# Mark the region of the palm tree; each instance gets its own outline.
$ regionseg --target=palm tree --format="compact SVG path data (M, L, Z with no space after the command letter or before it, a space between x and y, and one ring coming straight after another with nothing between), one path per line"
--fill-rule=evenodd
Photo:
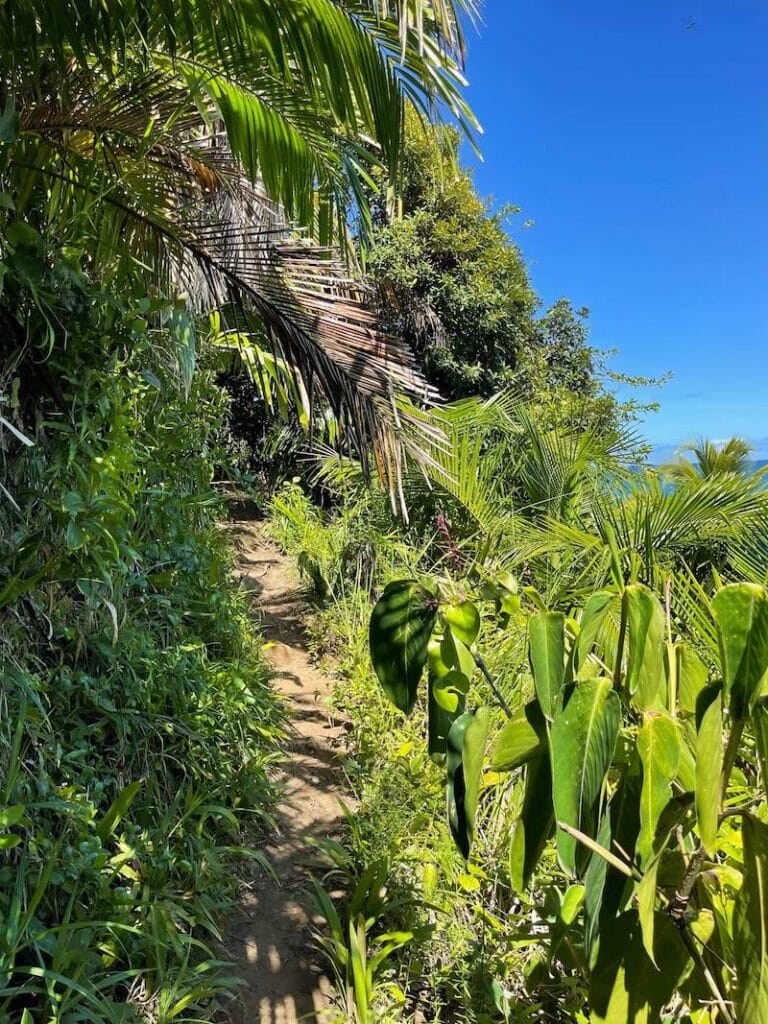
M718 475L729 474L747 478L750 474L750 457L753 449L749 443L737 436L720 443L702 438L696 442L685 445L679 449L675 461L662 467L662 472L676 483L681 484L695 482ZM693 461L685 456L689 454L693 456Z
M185 300L191 310L220 309L236 332L264 335L301 376L306 394L322 393L363 455L372 440L380 469L392 484L399 473L401 444L418 455L424 420L408 401L431 397L404 344L381 331L364 290L329 243L344 241L350 206L361 202L371 165L383 165L397 186L406 107L425 113L447 106L469 129L473 118L460 96L462 42L459 14L472 0L185 0L170 4L162 0L7 0L0 7L0 182L19 218L33 223L54 245L76 246L94 277L114 280L148 272L157 288ZM5 347L24 347L24 331L5 310Z

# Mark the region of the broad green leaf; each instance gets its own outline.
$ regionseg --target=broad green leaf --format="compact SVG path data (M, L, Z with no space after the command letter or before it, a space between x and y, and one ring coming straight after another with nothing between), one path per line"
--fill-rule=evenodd
M677 643L675 647L675 651L678 697L678 703L681 710L691 715L695 714L698 695L707 683L709 674L709 670L695 651L684 643Z
M473 712L466 712L455 721L448 734L447 749L447 768L448 784L447 788L448 818L453 837L464 858L468 859L474 834L474 823L478 800L484 755L490 722L489 708L482 707Z
M695 798L698 829L704 849L708 856L714 856L716 845L721 798L721 777L723 765L722 721L722 697L720 684L714 684L702 690L699 695L697 714L696 779Z
M664 662L664 644L665 618L663 609L657 597L643 584L633 584L625 587L623 611L626 619L626 639L627 649L626 684L636 706L642 709L650 708L659 696L665 681Z
M475 604L470 601L464 601L458 604L450 605L443 608L442 613L454 636L470 647L476 641L480 627L480 614Z
M604 590L592 594L585 604L580 621L580 628L576 643L576 659L578 672L582 672L587 666L587 660L594 647L600 630L608 614L611 604L617 600L616 593Z
M637 900L639 921L643 946L649 958L657 967L654 952L654 942L656 891L659 862L660 858L656 855L647 867L637 887Z
M768 599L765 588L751 583L738 583L723 587L712 600L712 608L718 628L721 654L721 665L726 695L730 695L731 714L737 719L745 716L754 702L761 694L761 688L768 669Z
M637 748L643 770L642 788L640 799L640 828L636 849L642 865L646 864L653 858L656 829L660 817L671 797L671 785L678 773L680 754L680 739L676 723L666 715L653 712L646 712L643 724L637 734Z
M103 843L111 835L132 804L142 785L141 781L134 781L126 786L118 795L110 806L102 819L99 823L96 830L99 837Z
M605 927L601 935L597 960L590 976L589 998L591 1010L590 1024L659 1024L662 1011L691 969L692 962L676 927L665 913L656 913L654 925L654 949L657 968L644 950L638 913L633 910L624 913Z
M491 768L500 771L510 771L524 764L533 757L546 751L546 724L537 700L527 703L523 712L507 722L496 736L491 757Z
M454 722L465 711L465 695L469 687L469 682L463 674L453 671L437 679L430 672L428 695L428 751L435 761L441 761L447 749L447 737Z
M369 632L371 657L376 674L386 694L393 704L406 714L410 714L416 702L418 686L427 657L429 640L437 613L437 600L420 584L412 579L389 583L373 610Z
M433 696L437 704L445 711L455 715L463 712L464 699L469 689L470 684L467 676L457 670L451 670L446 674L437 678L431 677L431 683L433 691Z
M456 670L471 678L475 668L475 660L468 646L448 628L441 639L440 656L441 663L448 667L449 671Z
M549 754L541 754L527 763L523 806L515 828L511 844L509 866L512 883L517 892L523 892L527 886L546 845L554 830L554 812L552 802L552 778Z
M588 963L592 964L592 954L599 936L601 911L608 872L613 870L615 875L619 873L610 867L606 859L597 853L592 853L584 877L584 940ZM603 813L596 838L597 843L604 849L611 849L612 841L612 825L610 813ZM622 884L628 881L625 877Z
M551 728L550 747L553 782L553 800L556 820L575 827L594 839L596 828L596 807L606 774L610 766L618 734L621 717L620 701L608 679L593 679L578 683L565 707L558 711ZM559 859L565 870L574 872L576 868L576 839L559 828L557 837Z
M742 833L744 861L742 886L736 897L734 911L734 966L737 972L737 1008L739 1024L762 1024L768 1020L768 826L751 815L744 815Z
M441 633L437 632L433 632L430 637L428 643L428 655L427 660L430 676L434 678L440 678L448 673L452 668L444 662L442 655L442 645L443 637Z
M565 619L563 613L546 611L533 614L529 621L529 642L530 659L536 694L545 717L551 722L560 704L560 696L563 686L565 670L565 648L564 625Z
M567 890L562 900L559 917L569 926L575 919L583 904L584 898L584 886L579 884L573 884Z
M626 875L607 863L603 857L595 854L591 857L585 876L585 944L591 961L601 929L614 920L619 913L625 910L632 895L634 884ZM602 818L596 841L605 849L628 851L629 857L634 849L639 828L639 807L641 784L639 759L635 759L623 772L615 791Z
M678 719L677 723L680 734L680 758L677 781L684 791L694 793L696 788L696 763L694 755L697 744L697 735L694 722L690 720L682 721Z

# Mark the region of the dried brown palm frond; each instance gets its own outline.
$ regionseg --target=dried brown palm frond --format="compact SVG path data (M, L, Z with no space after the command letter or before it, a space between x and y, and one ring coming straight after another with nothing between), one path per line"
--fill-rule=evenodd
M19 108L20 130L26 141L12 157L12 166L36 176L55 210L52 218L62 232L81 238L85 228L92 240L91 257L94 264L143 263L200 312L216 309L240 331L264 329L274 346L301 377L306 395L323 397L345 429L345 435L366 465L369 445L374 447L376 466L393 493L398 493L405 459L426 460L440 438L440 427L418 408L437 398L419 373L405 342L381 328L365 285L355 279L332 248L317 245L295 230L262 186L249 181L217 125L214 108L201 110L169 72L155 71L117 86L92 72L74 70L66 88L66 102L55 96L40 97Z

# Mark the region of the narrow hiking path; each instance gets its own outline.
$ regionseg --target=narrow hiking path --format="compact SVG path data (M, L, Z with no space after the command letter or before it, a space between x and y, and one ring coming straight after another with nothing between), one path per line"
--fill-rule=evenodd
M289 739L278 781L284 789L275 813L277 828L263 849L275 870L276 880L259 873L246 890L227 936L227 946L238 976L244 980L243 1005L233 1018L240 1024L292 1024L300 1020L321 1024L332 1018L332 985L319 966L311 946L310 917L301 900L308 881L305 862L314 856L309 839L331 836L339 830L343 817L338 799L345 796L340 784L340 752L343 732L333 720L324 700L330 693L330 681L311 663L303 624L309 612L291 561L267 538L260 523L250 520L233 521L228 528L237 548L239 575L254 597L254 617L268 645L265 652L275 671L273 684L287 703Z

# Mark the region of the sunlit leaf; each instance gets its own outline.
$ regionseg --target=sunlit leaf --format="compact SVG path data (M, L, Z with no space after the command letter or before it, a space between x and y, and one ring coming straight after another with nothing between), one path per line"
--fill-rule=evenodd
M659 819L671 796L671 785L678 773L680 753L680 738L675 722L665 715L647 711L637 737L637 748L643 770L643 776L640 803L640 829L637 842L637 853L642 863L646 864L653 858L656 830Z
M549 721L553 719L558 708L565 675L565 658L564 615L559 612L538 612L530 617L529 624L530 659L536 693L544 715Z
M768 670L768 599L765 588L751 583L738 583L723 587L712 600L712 608L718 628L721 652L721 663L726 695L730 695L730 709L735 718L740 718L747 714L750 707L761 694L761 687Z
M550 746L553 782L553 798L556 820L574 826L594 839L597 822L596 806L615 748L621 717L620 701L608 679L592 679L577 683L566 705L556 715L551 729ZM563 868L570 872L576 871L576 840L559 828L558 833L558 855Z
M735 953L734 964L737 974L737 998L738 1018L741 1024L760 1024L768 1019L768 825L751 815L744 815L742 833L744 859L742 887L737 894L734 911L734 933Z
M722 700L720 684L715 684L699 692L697 713L696 777L695 799L698 828L703 846L709 857L714 856L718 829L718 817L720 811L723 761L722 718Z
M664 648L663 644L665 625L664 611L658 599L648 588L641 584L633 584L625 588L623 597L626 622L627 662L626 673L626 684L635 704L642 709L651 707L659 695L665 678L664 667Z

